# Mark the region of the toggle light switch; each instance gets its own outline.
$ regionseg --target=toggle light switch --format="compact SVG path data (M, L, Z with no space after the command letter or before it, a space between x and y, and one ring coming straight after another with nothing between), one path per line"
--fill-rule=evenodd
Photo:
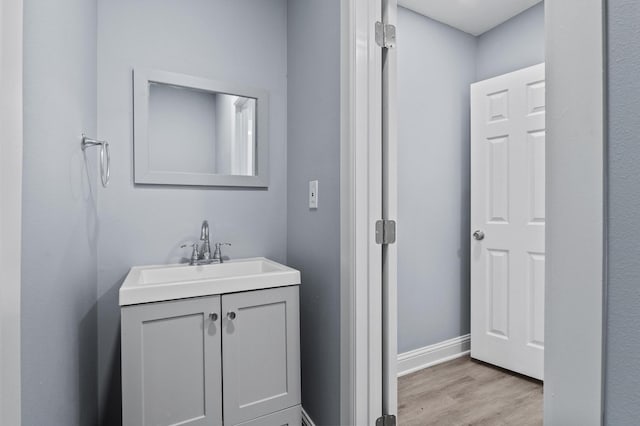
M318 180L314 180L309 182L309 208L312 209L317 209L318 207Z

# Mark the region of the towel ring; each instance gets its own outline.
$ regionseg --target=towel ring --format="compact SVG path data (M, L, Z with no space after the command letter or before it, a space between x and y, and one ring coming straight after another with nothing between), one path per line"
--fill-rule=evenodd
M105 141L102 141L86 137L83 133L82 138L82 150L84 151L88 147L96 146L100 146L100 167L102 187L107 188L110 178L110 156L109 143Z

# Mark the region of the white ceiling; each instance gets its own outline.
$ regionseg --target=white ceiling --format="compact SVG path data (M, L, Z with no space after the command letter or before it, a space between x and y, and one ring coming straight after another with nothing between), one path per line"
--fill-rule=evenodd
M477 36L491 29L504 22L541 1L542 0L398 0L399 5L473 35Z

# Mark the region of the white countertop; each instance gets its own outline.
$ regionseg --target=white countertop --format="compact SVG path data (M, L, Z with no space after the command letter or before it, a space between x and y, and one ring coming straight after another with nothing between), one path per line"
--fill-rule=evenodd
M123 306L155 302L263 289L300 284L300 272L289 267L265 258L258 258L238 259L214 264L193 266L186 264L139 266L132 267L119 290L119 305Z

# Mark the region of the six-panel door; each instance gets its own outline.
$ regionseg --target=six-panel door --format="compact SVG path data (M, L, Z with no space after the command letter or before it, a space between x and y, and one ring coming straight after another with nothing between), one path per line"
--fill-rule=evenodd
M224 417L226 425L235 425L300 404L299 321L299 298L297 286L222 295L223 371Z
M220 295L190 299L129 306L122 308L122 358L123 424L130 426L172 425L195 426L222 426L221 346Z
M471 88L471 264L471 357L539 379L543 378L544 344L545 234L545 64L535 66L473 84Z

